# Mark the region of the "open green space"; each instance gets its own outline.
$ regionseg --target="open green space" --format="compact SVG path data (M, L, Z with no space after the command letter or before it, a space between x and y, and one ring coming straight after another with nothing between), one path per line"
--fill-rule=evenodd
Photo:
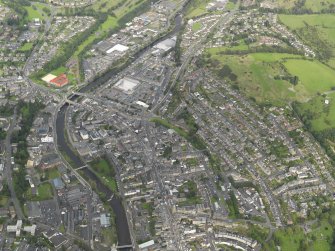
M288 100L303 100L308 94L302 85L298 86L294 86L286 80L276 78L276 76L286 76L289 74L282 64L285 60L297 58L301 58L301 56L297 55L282 53L255 53L243 55L230 55L218 54L217 48L216 50L209 51L211 56L210 59L210 67L219 73L221 68L225 65L228 66L237 77L236 82L240 90L244 92L247 96L252 97L258 102L271 102L279 104Z
M102 182L110 188L113 192L117 192L118 190L116 181L115 176L116 174L114 168L110 162L105 158L100 158L102 159L97 159L89 163L92 169Z
M1 195L0 198L0 207L3 207L7 205L8 201L9 198L7 196Z
M53 168L49 169L45 171L46 177L50 180L52 180L61 176L57 168Z
M227 48L222 47L218 48L211 48L206 50L207 60L212 69L218 69L215 71L220 72L220 67L227 65L237 77L236 81L240 89L248 96L255 98L257 102L262 102L266 101L278 104L288 101L298 101L305 102L319 93L330 92L335 86L335 70L324 64L316 60L308 60L299 55L283 53L253 53L242 55L228 55L223 53ZM295 77L297 82L289 81Z
M117 18L112 16L108 16L107 20L101 24L97 31L98 32L96 32L88 37L84 42L79 45L77 49L74 53L74 54L72 55L77 56L89 45L93 42L94 42L97 37L105 37L110 31L112 29L118 26L117 19Z
M312 48L316 53L318 58L332 67L335 68L335 15L327 14L314 14L312 15L280 15L279 18L281 22L295 32L304 43Z
M326 10L326 11L332 9L330 10L334 10L335 8L335 0L318 1L312 0L306 0L305 3L305 8L312 10L314 12L318 12Z
M28 42L24 44L19 48L19 51L24 51L22 52L29 51L33 48L33 43L30 43Z
M26 9L28 13L28 17L29 21L31 21L36 18L39 18L40 20L44 20L44 16L42 15L41 11L39 11L36 7L32 7L35 5L30 5L32 6L25 6L25 10Z
M208 13L206 6L212 1L210 0L195 0L191 2L188 10L186 14L187 19L188 18L192 18Z
M315 94L318 92L323 93L321 92L330 91L332 87L335 87L335 71L327 66L315 60L313 61L306 60L302 60L296 59L298 60L288 60L284 62L285 66L291 74L299 77L299 81L303 85L307 92L311 94Z
M50 183L43 183L37 187L37 195L33 195L30 187L28 191L27 192L27 199L30 200L37 201L41 201L51 199L53 198L53 194L52 187Z
M322 130L334 128L335 124L335 92L331 92L326 95L321 95L317 96L305 103L300 103L296 105L298 113L310 123L311 127L314 131L322 131ZM328 100L329 104L325 104L326 100Z
M202 25L200 22L197 22L193 24L192 29L194 32L195 32L201 29Z
M116 229L111 227L106 228L102 229L101 233L102 237L102 241L105 245L110 246L115 245L113 244L117 243L117 236Z
M292 29L296 29L306 27L307 25L312 26L318 26L328 28L335 28L335 15L329 14L313 14L311 15L279 15L279 18L282 23L288 27Z
M191 180L188 181L183 184L183 185L178 188L179 196L183 194L185 198L185 200L178 203L179 206L188 206L198 204L202 202L201 198L197 195L198 193L198 191L197 186L195 182Z
M326 221L324 220L319 223L317 223L311 226L307 233L299 226L291 227L284 229L279 230L275 232L274 237L275 242L279 244L281 250L284 251L300 250L313 251L324 251L331 250L331 244L333 232L333 227Z

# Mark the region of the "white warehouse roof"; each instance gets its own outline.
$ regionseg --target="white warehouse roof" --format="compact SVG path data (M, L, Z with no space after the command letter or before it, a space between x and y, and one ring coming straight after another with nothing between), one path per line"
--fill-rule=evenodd
M114 51L123 52L127 51L129 48L129 47L119 44L118 44L114 46L105 52L108 54L114 52Z

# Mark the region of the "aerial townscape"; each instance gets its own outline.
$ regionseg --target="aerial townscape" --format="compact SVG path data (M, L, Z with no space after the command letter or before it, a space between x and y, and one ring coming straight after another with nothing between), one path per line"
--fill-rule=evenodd
M0 0L0 251L94 251L161 251L225 250L264 251L335 251L335 0Z

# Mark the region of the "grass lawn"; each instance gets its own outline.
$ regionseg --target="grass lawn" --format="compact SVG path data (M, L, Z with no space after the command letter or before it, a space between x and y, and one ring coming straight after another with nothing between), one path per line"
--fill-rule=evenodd
M38 195L37 196L33 196L31 193L31 190L30 187L27 193L27 198L30 200L37 201L41 201L51 199L53 198L53 194L52 187L50 183L44 183L40 185L39 185L37 189L38 193Z
M23 45L22 46L19 50L20 51L24 51L22 52L29 51L33 48L33 43L26 43Z
M228 10L232 10L236 8L236 6L233 2L229 1L228 1L226 5L226 8L224 9Z
M41 12L38 10L33 8L33 5L29 6L25 6L25 10L26 9L28 13L28 17L29 21L31 21L36 18L39 18L40 20L44 20L44 16L42 16Z
M321 131L327 129L334 128L335 124L335 93L328 93L325 97L321 96L317 96L305 103L298 104L298 110L300 114L304 116L308 116L311 123L312 129L316 131ZM327 106L325 103L325 99L329 100L329 104Z
M304 233L303 229L299 226L286 229L286 230L282 229L275 232L275 236L279 241L281 250L286 251L299 250L300 241L304 240L308 242L308 247L306 251L325 251L330 250L330 244L327 239L331 239L333 231L331 225L326 221L322 221L321 223L313 226L310 232Z
M227 51L244 51L249 49L248 45L245 44L244 41L241 41L238 45L234 46L229 46L215 47L206 49L206 53L207 52L214 55L220 52Z
M302 28L306 26L306 24L307 24L311 26L318 26L330 28L335 28L335 16L330 14L314 14L310 15L279 15L279 18L282 23L288 27L292 29Z
M298 60L287 60L284 64L290 73L299 77L299 80L309 94L315 95L318 92L323 93L321 92L330 91L332 87L335 87L335 71L327 66L317 61L302 60L296 59Z
M50 73L57 76L61 74L65 73L69 70L65 67L64 66L60 67L56 69L51 72Z
M102 37L106 35L109 31L117 26L117 18L110 16L108 16L107 20L101 25L97 32L88 37L77 49L74 54L74 56L78 56L83 49L91 43L98 37Z
M268 101L273 102L294 101L306 102L311 98L315 97L317 93L322 93L330 91L332 87L335 87L335 71L326 65L316 60L309 60L303 59L300 55L296 55L283 53L253 53L245 55L223 55L219 52L227 49L224 47L206 49L206 52L210 54L212 59L218 60L223 65L227 64L238 77L237 81L241 90L245 92L248 96L253 96L258 102ZM276 76L287 76L288 72L290 75L299 77L299 83L295 86L290 83L286 80L279 79L275 79ZM238 47L242 48L246 45L242 44Z
M330 6L335 4L335 0L320 1L310 0L306 0L305 5L305 6L307 9L311 9L314 12L318 12L322 10L327 10L331 7ZM332 9L334 9L333 7Z
M287 230L280 230L275 233L275 237L278 239L280 243L280 247L282 251L287 251L298 250L299 246L301 240L304 239L304 235L303 230L299 227L295 228L290 228Z
M125 1L123 0L114 0L112 1L108 0L105 0L101 1L97 1L90 7L97 11L101 12L105 12L110 8L114 7L115 6L121 2Z
M195 32L201 29L202 25L200 22L197 22L193 24L192 29L194 32Z
M301 58L301 56L282 53L256 53L244 55L224 55L212 54L215 50L211 52L211 58L218 60L222 66L227 64L238 77L237 82L241 90L248 96L254 97L259 102L263 102L267 101L279 104L288 100L303 100L308 93L304 90L296 91L292 84L285 80L275 79L275 76L282 75L287 75L281 64L285 60L291 58Z
M51 168L53 169L48 169L46 172L46 174L49 180L52 180L61 176L57 168Z
M191 3L191 6L186 14L186 17L189 18L194 18L194 17L202 15L208 13L206 6L212 1L208 0L196 0Z
M109 161L103 158L92 161L92 162L89 163L93 170L102 182L110 188L113 192L117 192L118 189L115 177L115 172L114 168L109 162Z
M117 238L116 229L112 227L108 227L110 228L103 228L101 232L102 236L102 242L108 246L112 246L113 244L117 243Z
M0 207L3 207L7 205L8 201L8 197L6 196L0 196Z
M188 166L193 166L191 167L196 166L198 165L198 161L197 158L189 158L185 160L185 161Z
M307 45L314 49L314 50L322 60L335 69L335 15L326 14L314 15L280 15L279 17L282 22L292 30L294 30L302 40Z

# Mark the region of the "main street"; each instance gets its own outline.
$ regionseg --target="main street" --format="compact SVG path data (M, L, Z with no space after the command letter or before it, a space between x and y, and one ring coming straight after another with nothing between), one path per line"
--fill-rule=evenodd
M11 119L9 129L7 130L7 134L5 142L5 153L6 157L5 159L6 163L5 168L5 175L10 193L11 197L11 200L15 208L15 209L18 219L24 219L25 217L22 211L22 209L19 201L16 195L14 184L13 174L12 170L14 166L13 167L12 160L12 154L11 137L17 122L17 112L18 111L14 110L14 114Z

